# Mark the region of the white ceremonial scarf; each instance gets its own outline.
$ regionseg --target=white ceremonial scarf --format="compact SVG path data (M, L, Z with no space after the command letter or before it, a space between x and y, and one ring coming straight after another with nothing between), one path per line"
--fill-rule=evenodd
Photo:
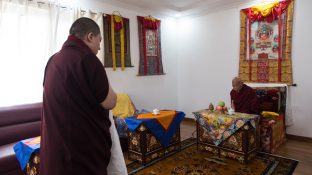
M109 118L111 122L110 132L112 141L111 154L110 162L107 168L108 175L128 175L127 170L127 169L124 158L120 143L119 138L114 122L111 110L109 113Z

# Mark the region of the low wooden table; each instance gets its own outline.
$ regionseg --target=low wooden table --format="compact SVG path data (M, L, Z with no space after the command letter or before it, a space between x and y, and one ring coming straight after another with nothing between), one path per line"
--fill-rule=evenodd
M180 150L181 137L180 136L180 127L178 128L176 132L171 139L170 144L164 148L161 144L153 135L149 129L148 129L143 125L142 125L134 132L132 132L128 130L128 158L131 160L136 160L143 164L145 164L152 161L165 156L167 154L169 154Z
M130 160L136 160L140 163L145 164L157 159L165 156L165 155L179 151L181 146L180 127L181 122L184 118L185 114L178 111L172 116L170 124L165 128L157 118L151 118L139 119L135 117L130 117L125 119L128 129L127 133L128 135L128 156Z
M202 111L193 112L197 120L197 148L200 150L205 150L213 153L219 156L233 158L237 160L242 163L246 163L250 160L255 157L257 149L259 144L258 129L259 116L250 114L238 113L233 114L235 115L220 114L207 110L200 110Z
M39 174L40 162L40 156L38 152L34 153L33 153L30 158L28 164L27 162L26 171L26 175L37 175Z

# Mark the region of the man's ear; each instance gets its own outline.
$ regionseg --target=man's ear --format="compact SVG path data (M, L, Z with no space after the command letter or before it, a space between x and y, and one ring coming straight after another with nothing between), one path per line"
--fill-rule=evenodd
M88 33L86 36L86 40L89 42L91 42L93 38L94 37L92 32Z

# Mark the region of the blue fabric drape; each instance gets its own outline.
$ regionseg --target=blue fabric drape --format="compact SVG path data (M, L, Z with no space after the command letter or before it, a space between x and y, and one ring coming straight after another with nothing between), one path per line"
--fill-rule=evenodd
M162 145L163 146L165 147L169 145L171 139L180 125L185 116L185 113L180 111L177 111L177 113L171 124L167 130L166 130L160 125L156 119L137 119L134 117L130 117L125 119L127 125L129 130L133 132L135 132L138 127L142 124L150 130L152 134L156 137L157 141L158 139Z
M21 169L25 169L26 166L33 152L38 152L40 148L40 143L38 144L24 144L34 138L30 138L30 139L23 140L15 144L13 148L16 156L20 164L21 168Z

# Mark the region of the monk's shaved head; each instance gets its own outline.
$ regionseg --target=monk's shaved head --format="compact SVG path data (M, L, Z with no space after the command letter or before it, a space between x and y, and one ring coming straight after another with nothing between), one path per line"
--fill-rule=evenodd
M239 83L241 82L240 78L238 77L234 77L232 80L232 82Z
M235 91L239 91L241 88L243 84L243 83L240 79L239 77L234 77L232 80L232 86Z

